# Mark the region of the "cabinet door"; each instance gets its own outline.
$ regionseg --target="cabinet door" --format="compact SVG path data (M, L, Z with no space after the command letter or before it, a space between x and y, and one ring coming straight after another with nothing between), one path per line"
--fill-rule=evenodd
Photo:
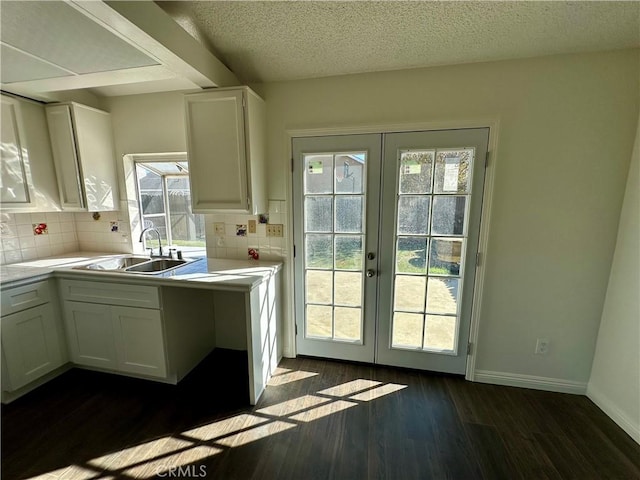
M196 214L222 210L247 211L249 207L246 147L245 140L245 127L243 103L244 91L240 89L215 91L185 96L188 155L193 210Z
M3 317L2 322L2 349L9 379L8 386L3 380L3 389L13 391L23 386L62 365L61 340L58 336L54 309L49 303Z
M166 377L166 366L164 342L164 338L160 311L155 310L127 307L114 307L112 307L112 314L118 363L117 367L119 371L147 375L157 377Z
M30 190L31 181L27 161L24 154L19 101L3 95L1 101L0 137L2 142L2 147L0 151L0 203L6 208L30 207L34 202Z
M73 118L77 149L79 159L81 167L81 176L85 193L87 211L111 211L117 209L118 197L117 175L110 113L82 105L72 104Z
M62 210L83 210L85 206L83 196L81 177L78 161L70 107L69 105L46 106L46 113L59 191Z
M65 324L69 349L72 361L77 364L103 368L112 370L117 368L116 352L114 342L113 323L111 317L111 308L107 305L99 305L79 302L65 301L64 308Z

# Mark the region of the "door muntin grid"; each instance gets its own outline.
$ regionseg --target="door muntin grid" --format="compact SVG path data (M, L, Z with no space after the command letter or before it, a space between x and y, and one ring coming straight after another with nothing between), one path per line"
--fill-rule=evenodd
M303 195L304 279L304 336L310 339L363 344L364 277L363 273L364 260L366 205L366 151L304 154Z
M390 349L414 350L453 355L457 355L463 279L473 172L474 148L398 150L398 178L396 190L392 307Z

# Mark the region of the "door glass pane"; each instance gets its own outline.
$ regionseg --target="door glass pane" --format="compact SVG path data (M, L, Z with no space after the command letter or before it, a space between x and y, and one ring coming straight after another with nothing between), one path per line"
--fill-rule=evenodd
M392 347L445 352L453 352L456 342L459 308L459 289L466 234L472 163L474 151L471 147L458 149L398 151L397 206L393 295Z
M309 196L305 198L305 230L308 232L331 232L333 229L333 219L332 210L333 198L326 196Z
M336 232L347 233L361 233L363 224L362 207L363 209L362 196L336 196L335 199L336 207L335 230Z
M332 306L327 306L313 305L309 304L306 308L306 336L330 338L333 336L332 327Z
M465 210L466 200L466 196L435 196L433 202L432 222L431 235L462 235L463 233Z
M445 351L453 351L455 346L455 339L457 327L457 320L456 316L449 316L427 315L426 319L424 339L424 348Z
M428 238L426 237L398 237L397 241L396 256L396 273L426 273L426 267Z
M361 309L357 308L335 307L334 311L335 319L335 339L352 341L360 339L361 334L360 329Z
M405 347L422 348L423 323L423 314L414 314L399 312L395 312L393 316L392 329L392 347Z
M458 292L459 278L429 277L427 289L427 301L426 310L428 313L451 314L455 315L458 310Z
M333 235L307 235L305 243L305 264L307 268L320 268L329 269L333 267Z
M429 228L429 220L430 196L400 196L398 200L398 217L397 221L398 225L397 234L411 234L424 235L428 234Z
M459 239L449 238L433 238L431 242L431 247L429 269L429 274L458 276L460 272L460 266L462 251L462 247L463 241Z
M304 159L304 190L306 194L329 194L333 193L333 155L307 155Z
M422 194L431 193L432 185L432 173L435 151L408 151L401 153L399 174L400 178L399 185L399 193L404 194Z
M397 275L395 278L395 287L394 310L398 310L414 312L423 312L425 307L426 277L420 276L413 276Z
M361 270L363 261L363 252L362 248L363 238L362 236L353 236L341 235L335 237L335 268L343 270Z
M363 193L364 183L364 154L350 154L346 155L336 155L335 164L335 193Z
M362 342L363 288L364 276L362 272L365 220L366 153L361 152L304 155L305 174L303 222L305 242L305 336L343 342Z
M353 306L362 306L362 272L347 272L337 271L334 273L335 287L334 301L336 305Z
M454 151L446 150L439 150L436 156L435 171L435 182L434 193L470 193L471 171L471 166L474 154L474 149L463 149Z
M333 300L333 274L331 271L321 270L307 270L306 275L306 303L327 304L332 304Z

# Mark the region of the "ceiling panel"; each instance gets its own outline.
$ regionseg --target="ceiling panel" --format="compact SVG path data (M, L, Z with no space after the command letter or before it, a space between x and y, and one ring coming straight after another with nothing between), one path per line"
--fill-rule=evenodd
M1 5L2 13L0 17L0 33L2 41L11 46L78 74L102 72L143 66L158 65L157 61L143 53L63 2L3 1ZM43 74L44 70L33 66L34 74ZM3 59L3 68L10 68Z
M0 47L0 79L2 83L10 83L31 80L36 80L68 76L69 72L36 58L2 44Z

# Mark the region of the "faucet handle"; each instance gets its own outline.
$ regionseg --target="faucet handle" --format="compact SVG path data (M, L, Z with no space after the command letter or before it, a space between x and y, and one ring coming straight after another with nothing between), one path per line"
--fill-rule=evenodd
M152 257L153 255L153 247L147 247L149 257Z
M174 259L174 251L175 253L177 249L175 248L169 248L169 251L168 258L173 259Z

